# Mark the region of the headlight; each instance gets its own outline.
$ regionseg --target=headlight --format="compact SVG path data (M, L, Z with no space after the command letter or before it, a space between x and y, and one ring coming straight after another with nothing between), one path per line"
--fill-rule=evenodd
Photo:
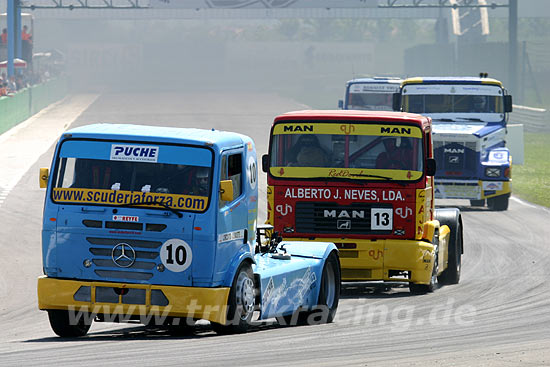
M500 177L501 175L501 169L496 167L487 167L485 170L485 175L488 177Z

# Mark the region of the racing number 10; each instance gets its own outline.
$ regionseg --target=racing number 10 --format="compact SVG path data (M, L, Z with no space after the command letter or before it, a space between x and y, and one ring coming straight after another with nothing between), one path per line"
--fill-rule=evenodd
M174 238L166 241L162 246L160 252L160 256L162 263L169 271L176 272L181 272L187 269L191 265L192 259L192 249L183 239Z
M174 245L170 244L166 247L167 254L166 261L169 264L174 264L174 257L177 264L181 265L185 264L186 258L186 250L184 246L180 245L175 248L175 251L173 251L173 246Z
M373 208L371 211L371 230L391 230L393 227L393 209L389 208Z

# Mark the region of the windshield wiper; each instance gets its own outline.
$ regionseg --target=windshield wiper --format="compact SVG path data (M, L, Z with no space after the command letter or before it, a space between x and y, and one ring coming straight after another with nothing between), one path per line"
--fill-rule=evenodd
M379 178L387 180L393 180L393 178L384 176L368 174L356 174L350 173L349 176L362 177Z
M437 121L444 122L455 122L455 120L454 119L446 118L439 118L441 119L436 119Z
M178 218L182 218L183 214L178 210L171 207L164 203L150 203L155 205L159 205L167 209L178 216ZM131 203L127 204L122 204L116 206L123 207L140 207L150 205L149 203Z
M393 178L379 175L365 174L350 174L350 176L362 177L379 178L383 179L387 181L394 181L394 179ZM406 183L400 181L396 181L396 183L402 186L406 186Z

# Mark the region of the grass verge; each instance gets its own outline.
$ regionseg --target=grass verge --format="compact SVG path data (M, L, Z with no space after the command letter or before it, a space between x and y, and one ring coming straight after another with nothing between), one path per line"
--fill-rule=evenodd
M524 165L513 165L512 174L513 184L512 193L520 198L539 205L550 207L550 133L524 133Z

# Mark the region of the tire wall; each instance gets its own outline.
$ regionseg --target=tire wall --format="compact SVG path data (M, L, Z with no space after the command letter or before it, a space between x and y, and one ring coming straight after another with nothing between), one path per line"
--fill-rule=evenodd
M0 97L0 134L1 134L27 119L49 105L62 99L67 93L67 82L66 78L59 78L50 80L45 82L22 90L11 96Z

